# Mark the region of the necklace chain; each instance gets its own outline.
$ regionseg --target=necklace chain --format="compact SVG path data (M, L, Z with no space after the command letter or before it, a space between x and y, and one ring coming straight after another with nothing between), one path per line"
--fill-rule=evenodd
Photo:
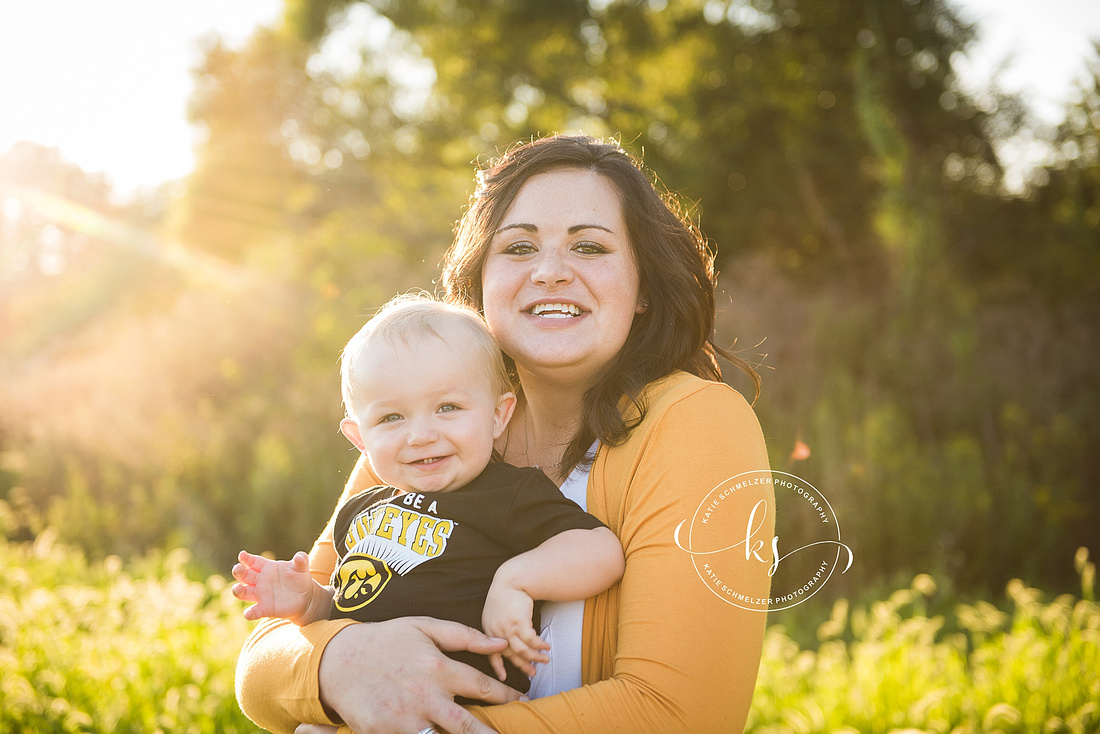
M524 412L525 450L529 462L531 458L531 449L532 443L530 426L528 421L529 405L524 405ZM559 468L564 460L560 459L552 464L531 464L532 468L545 470Z

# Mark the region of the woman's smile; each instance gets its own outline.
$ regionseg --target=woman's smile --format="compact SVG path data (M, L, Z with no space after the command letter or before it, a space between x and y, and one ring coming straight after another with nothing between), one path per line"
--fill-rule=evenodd
M577 306L573 304L559 303L546 303L533 306L527 311L533 315L539 317L560 319L577 317L582 315L582 310Z

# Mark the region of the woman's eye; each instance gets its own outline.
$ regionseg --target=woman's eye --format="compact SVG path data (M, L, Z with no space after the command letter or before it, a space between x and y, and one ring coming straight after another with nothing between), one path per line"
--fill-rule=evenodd
M597 243L589 241L583 241L574 245L574 249L582 254L601 254L607 252L606 248Z
M447 413L456 411L460 409L460 406L452 403L448 403L440 406L438 411L442 413Z
M516 255L525 255L533 253L535 251L535 247L529 242L523 241L509 244L502 251L503 254Z

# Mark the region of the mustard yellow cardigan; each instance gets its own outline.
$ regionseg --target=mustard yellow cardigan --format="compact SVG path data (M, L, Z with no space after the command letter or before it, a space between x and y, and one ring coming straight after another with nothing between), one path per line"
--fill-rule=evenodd
M766 618L761 612L743 610L721 599L695 567L709 561L719 571L720 583L748 596L766 598L769 590L768 564L745 560L743 545L718 556L693 558L675 544L674 532L683 520L685 534L708 492L740 473L769 468L760 426L749 404L734 389L680 372L648 386L646 418L620 447L601 446L591 469L587 489L588 511L608 525L623 542L627 568L620 583L584 604L581 688L543 699L472 709L474 714L499 732L742 732L758 672ZM298 722L331 723L319 702L318 669L324 646L349 620L319 622L304 628L279 620L267 620L258 626L242 649L237 671L237 696L243 711L258 724L275 732L291 732ZM707 540L710 548L727 547L745 538L747 519L760 496L738 491L721 501L722 543L714 535ZM311 570L321 583L328 583L336 559L330 522L311 552ZM358 462L341 499L377 483L365 461ZM755 536L770 547L774 502L768 489L768 514Z

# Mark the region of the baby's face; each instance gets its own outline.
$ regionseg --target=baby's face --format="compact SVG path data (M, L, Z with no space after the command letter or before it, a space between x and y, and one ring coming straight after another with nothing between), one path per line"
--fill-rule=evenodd
M380 480L403 491L444 492L459 489L478 476L489 462L495 439L502 435L514 403L513 394L497 395L476 351L452 338L445 340L429 335L414 338L410 343L380 344L363 357L359 368L361 401L357 406L358 424L364 452Z

